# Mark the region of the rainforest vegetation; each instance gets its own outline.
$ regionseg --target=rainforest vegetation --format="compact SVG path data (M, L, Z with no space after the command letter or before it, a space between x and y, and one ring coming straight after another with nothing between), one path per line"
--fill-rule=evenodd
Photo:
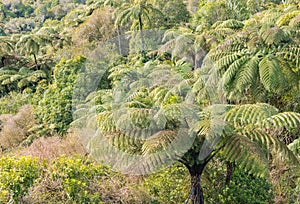
M0 0L0 203L70 203L179 204L216 204L300 203L300 10L300 2L296 0L203 0L197 1L165 0Z

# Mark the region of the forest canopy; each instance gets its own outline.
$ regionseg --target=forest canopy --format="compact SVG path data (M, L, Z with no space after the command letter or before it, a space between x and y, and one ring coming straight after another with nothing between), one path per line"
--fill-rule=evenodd
M240 0L195 1L169 0L1 0L0 8L0 203L184 203L188 204L219 203L300 203L300 102L300 3L296 0L283 1L273 0L252 1Z

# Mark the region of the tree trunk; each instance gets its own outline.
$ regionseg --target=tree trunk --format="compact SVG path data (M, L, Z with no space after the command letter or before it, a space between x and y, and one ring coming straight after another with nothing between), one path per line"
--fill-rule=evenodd
M38 66L37 59L35 54L33 54L35 65L37 70L38 70Z
M118 50L121 57L122 55L121 40L121 35L120 37L121 33L120 27L118 24L117 28L118 36Z
M189 168L189 170L191 178L191 186L189 198L187 199L186 204L190 204L189 203L190 200L192 204L204 204L204 197L202 188L201 183L201 176L204 168L206 164L201 164L203 165L197 165L193 167Z
M232 163L228 161L226 163L226 175L225 184L228 185L230 184L231 176L232 178L233 170L234 166L233 163Z
M139 18L139 23L140 35L142 47L142 51L146 50L145 49L144 41L143 28L142 19L140 15Z

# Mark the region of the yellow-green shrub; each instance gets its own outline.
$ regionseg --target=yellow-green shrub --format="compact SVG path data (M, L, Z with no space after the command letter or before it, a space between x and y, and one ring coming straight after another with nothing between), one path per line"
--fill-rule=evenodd
M27 157L14 158L12 157L1 157L0 160L0 203L5 203L9 201L14 201L12 202L17 203L20 198L28 193L29 187L33 186L34 182L41 174L44 166L35 158Z

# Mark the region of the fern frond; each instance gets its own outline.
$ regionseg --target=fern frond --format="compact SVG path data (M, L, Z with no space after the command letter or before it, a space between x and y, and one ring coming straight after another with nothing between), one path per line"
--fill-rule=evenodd
M216 66L219 70L222 69L228 69L226 68L232 64L232 63L236 61L241 57L242 57L244 53L242 52L231 52L233 53L229 53L216 61ZM211 56L210 57L213 61L214 56L209 55Z
M116 126L115 121L113 116L113 112L107 111L106 111L97 115L97 124L100 130L104 132L109 132L116 131Z
M24 76L17 74L14 75L10 77L10 82L13 82L11 83L18 81L23 78L23 77Z
M299 128L300 122L300 115L299 113L291 112L281 112L283 113L279 113L268 118L263 120L260 125L261 127L265 127L269 129L273 129L281 130L284 128L288 129L286 130L291 130Z
M245 55L247 56L243 56L237 60L232 63L225 72L222 77L222 83L225 88L228 88L233 80L235 80L235 77L240 70L243 65L249 60L249 56Z
M260 78L261 82L268 91L280 92L283 85L282 79L284 79L284 77L282 71L281 71L278 59L273 55L268 55L262 59L259 64L259 70Z
M252 85L255 80L258 76L258 65L260 61L260 59L256 56L255 56L249 60L241 69L242 70L238 73L237 80L237 86L238 90L242 92L248 86Z
M238 163L240 166L248 171L253 174L261 177L265 177L267 175L268 171L268 167L267 150L262 147L255 142L254 142L250 139L249 138L242 135L231 135L233 136L228 136L225 140L222 154L229 161Z
M176 132L171 130L162 130L153 135L146 140L142 147L142 151L144 155L145 155L159 151L165 149L173 142L176 137Z
M300 152L300 138L299 138L295 140L290 144L289 143L288 147L293 153L297 155L298 154L299 156Z
M289 163L297 166L299 165L299 161L292 152L288 148L285 144L280 141L277 137L266 133L264 131L260 130L256 127L251 127L253 128L244 128L241 133L250 139L257 142L262 145L266 146L268 150L272 150L280 154L281 158Z
M215 27L218 28L227 28L231 29L236 30L243 28L244 24L240 21L234 19L231 19L224 21L217 26Z
M247 104L239 106L237 106L226 113L225 120L239 126L251 124L256 124L263 121L263 120L268 118L272 116L273 115L278 113L278 110L274 107L268 104L259 103L257 104Z
M292 46L293 47L284 48L280 49L276 54L276 56L279 56L283 58L284 59L294 62L297 67L300 67L300 57L299 59L300 51L300 47Z
M265 31L263 26L261 33L261 36L264 42L269 46L274 45L278 45L283 42L285 42L289 40L289 36L286 35L286 34L281 28L277 27L267 28Z

